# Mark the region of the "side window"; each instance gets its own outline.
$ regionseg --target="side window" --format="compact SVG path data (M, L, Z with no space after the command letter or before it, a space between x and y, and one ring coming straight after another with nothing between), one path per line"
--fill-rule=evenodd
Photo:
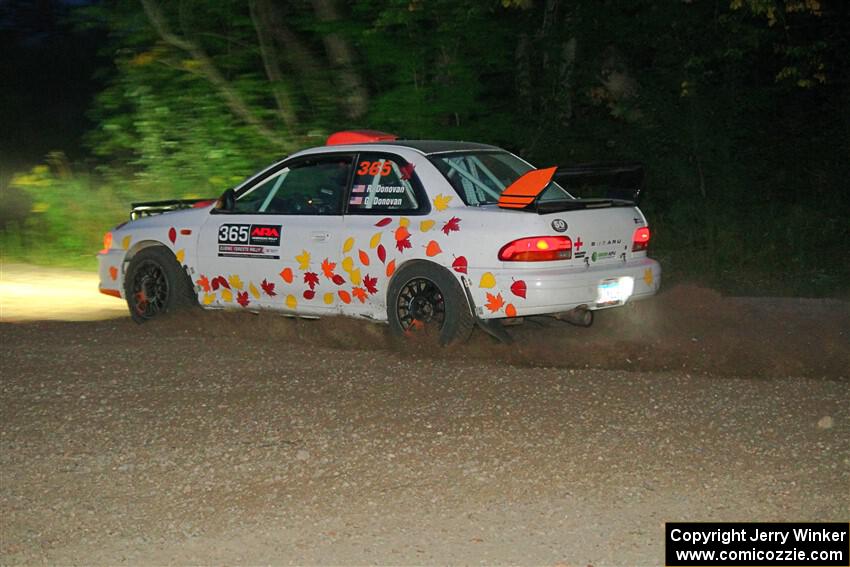
M276 172L240 194L237 198L234 212L241 213L291 214L316 215L342 215L343 201L351 170L352 156L328 156L301 160Z
M372 213L377 214L413 214L429 212L428 203L414 170L413 164L405 161L400 157L387 154L369 153L361 153L355 165L354 179L348 201L348 212L354 214Z

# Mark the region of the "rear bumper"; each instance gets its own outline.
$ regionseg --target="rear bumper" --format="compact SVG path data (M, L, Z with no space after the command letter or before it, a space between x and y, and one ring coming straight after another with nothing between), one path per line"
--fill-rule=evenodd
M487 293L494 295L500 293L506 305L510 303L516 311L516 316L549 315L568 311L581 306L594 310L619 306L638 300L650 297L656 293L661 283L661 267L657 261L644 257L624 263L585 267L535 271L523 270L499 270L490 272L495 276L497 287L490 289L482 289L475 285L484 273L470 273L471 289L476 305L476 312L479 318L486 319L507 317L509 312L505 308L492 312L487 306L488 300ZM624 294L630 286L632 291L616 303L600 303L600 285L615 280L619 283ZM525 282L525 299L513 292L510 287L517 281Z

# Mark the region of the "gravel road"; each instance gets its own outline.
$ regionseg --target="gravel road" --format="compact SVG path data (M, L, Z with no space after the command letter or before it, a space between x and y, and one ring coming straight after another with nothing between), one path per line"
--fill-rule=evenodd
M850 514L850 310L847 303L797 300L732 300L699 288L682 287L629 308L600 315L594 328L523 325L513 346L495 345L480 335L462 348L438 350L413 344L390 346L382 326L345 320L305 321L241 313L195 313L137 326L124 317L105 321L8 323L0 325L0 476L0 564L411 564L662 565L664 521L846 521Z

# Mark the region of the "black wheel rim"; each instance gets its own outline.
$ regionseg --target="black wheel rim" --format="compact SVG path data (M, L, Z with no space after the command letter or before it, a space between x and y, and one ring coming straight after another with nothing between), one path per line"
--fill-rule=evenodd
M165 310L169 289L167 278L161 266L157 262L146 260L139 265L134 274L132 282L132 289L133 307L135 314L144 319L148 319Z
M407 333L418 331L429 328L438 330L442 328L445 322L445 301L442 293L438 286L426 278L414 278L406 283L401 290L398 297L396 306L398 318L403 331Z

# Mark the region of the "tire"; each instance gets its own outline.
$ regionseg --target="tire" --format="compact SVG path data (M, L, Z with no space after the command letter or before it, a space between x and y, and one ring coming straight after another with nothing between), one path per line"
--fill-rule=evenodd
M132 319L138 323L143 323L159 315L195 305L197 302L191 282L170 250L160 245L142 249L131 259L124 282L125 296Z
M387 312L391 330L396 336L403 337L417 336L421 335L435 337L442 346L465 341L470 336L475 324L466 296L459 282L448 270L429 262L417 261L403 265L390 282L387 298Z

